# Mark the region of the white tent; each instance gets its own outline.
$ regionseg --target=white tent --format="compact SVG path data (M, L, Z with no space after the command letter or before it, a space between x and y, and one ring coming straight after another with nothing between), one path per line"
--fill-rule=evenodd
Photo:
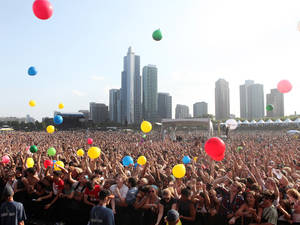
M279 119L278 119L273 123L281 123L283 122Z
M249 123L252 124L256 124L256 122L257 121L253 120Z
M291 123L292 121L288 118L283 122L286 123Z
M296 130L290 130L286 132L289 134L299 134L300 132L300 131Z
M241 123L243 124L249 124L249 122L250 121L246 120Z
M262 119L257 122L259 124L264 124L265 123Z
M239 124L243 123L239 120L236 122Z
M296 123L300 123L300 118L298 118L294 121L292 122Z
M267 123L275 123L270 119L265 122Z

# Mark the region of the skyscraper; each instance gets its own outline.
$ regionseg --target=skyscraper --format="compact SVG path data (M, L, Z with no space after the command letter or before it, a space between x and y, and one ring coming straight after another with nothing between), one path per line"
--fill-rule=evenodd
M108 106L104 105L106 104L91 102L90 105L90 119L95 123L99 123L104 122L108 120Z
M109 119L114 122L121 123L121 104L120 93L120 89L111 89L109 92Z
M190 116L189 113L189 107L185 105L183 105L177 104L175 110L175 118L177 119L181 119L188 118Z
M157 120L157 113L158 105L157 107L158 102L157 93L157 70L156 66L152 65L148 65L143 68L143 74L142 78L143 88L143 104L142 102L143 108L143 119L153 122Z
M158 93L158 114L160 119L172 119L172 96L169 95L169 93Z
M247 110L248 110L247 114L247 118L248 120L259 119L263 117L264 117L264 94L263 85L261 84L252 84L247 87Z
M193 117L201 117L208 114L208 104L205 102L198 102L194 104L193 105Z
M229 86L228 82L223 79L219 79L215 84L215 114L216 120L221 120L228 119L230 116L230 107Z
M240 85L240 117L245 119L248 118L248 102L247 91L247 87L255 83L254 82L253 80L246 80L245 83L246 84Z
M284 95L277 90L279 89L271 89L271 90L270 94L267 94L267 105L272 104L273 106L273 110L271 111L267 111L267 116L270 117L283 117L284 115Z
M122 74L121 101L121 119L122 123L126 123L130 124L135 123L139 123L141 120L141 87L140 64L140 57L134 54L130 46L128 50L127 56L124 57L124 66Z

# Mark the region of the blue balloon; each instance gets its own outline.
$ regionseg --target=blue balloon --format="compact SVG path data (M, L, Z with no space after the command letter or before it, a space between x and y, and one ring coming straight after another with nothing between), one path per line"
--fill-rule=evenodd
M191 160L189 156L184 156L182 160L183 163L186 164L190 163Z
M63 117L59 115L56 115L53 120L54 122L54 124L59 125L63 123Z
M37 69L36 71L35 66L34 68L33 66L28 69L28 74L31 76L35 76L37 73Z
M53 169L54 167L54 166L56 162L56 160L53 160Z
M130 164L134 164L133 158L130 156L125 156L122 160L123 165L125 166L129 166Z

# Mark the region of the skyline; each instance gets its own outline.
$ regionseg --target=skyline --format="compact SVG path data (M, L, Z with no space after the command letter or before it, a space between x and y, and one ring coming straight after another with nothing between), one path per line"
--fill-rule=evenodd
M173 99L173 117L177 104L189 105L190 110L195 102L204 101L208 103L208 113L214 114L214 82L222 77L229 82L230 96L230 113L239 116L239 86L249 79L264 85L264 93L269 93L281 79L290 80L293 86L292 92L285 94L285 115L294 114L294 111L300 112L300 106L297 102L297 98L300 94L298 58L300 57L300 32L296 29L300 18L300 2L294 1L284 2L267 0L263 2L256 0L246 3L235 0L202 2L195 0L184 2L178 0L161 2L156 0L146 4L136 0L108 2L89 1L83 5L80 1L51 1L54 9L53 17L48 21L40 21L35 18L31 10L32 2L28 2L12 0L0 2L0 27L3 32L0 44L1 80L3 93L8 93L1 102L0 116L24 116L29 114L40 121L41 117L52 116L59 102L65 103L65 109L61 112L74 112L89 108L89 102L109 103L109 89L121 87L120 76L122 69L122 59L128 47L133 46L135 53L141 57L141 67L152 63L159 69L158 78L158 92L169 92ZM159 43L152 40L151 33L160 27L164 38ZM35 66L38 71L37 77L29 77L26 70L31 66ZM27 103L33 98L37 103L36 107L30 108ZM141 18L143 23L137 23ZM71 3L72 9L68 8Z

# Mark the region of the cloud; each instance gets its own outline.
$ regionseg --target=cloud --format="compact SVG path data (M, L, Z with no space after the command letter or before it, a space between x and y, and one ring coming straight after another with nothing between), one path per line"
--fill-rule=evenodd
M81 97L86 95L86 94L78 90L72 90L72 93L77 96Z
M93 75L95 76L91 76L90 79L98 81L100 81L104 80L104 77L103 76L99 76Z

